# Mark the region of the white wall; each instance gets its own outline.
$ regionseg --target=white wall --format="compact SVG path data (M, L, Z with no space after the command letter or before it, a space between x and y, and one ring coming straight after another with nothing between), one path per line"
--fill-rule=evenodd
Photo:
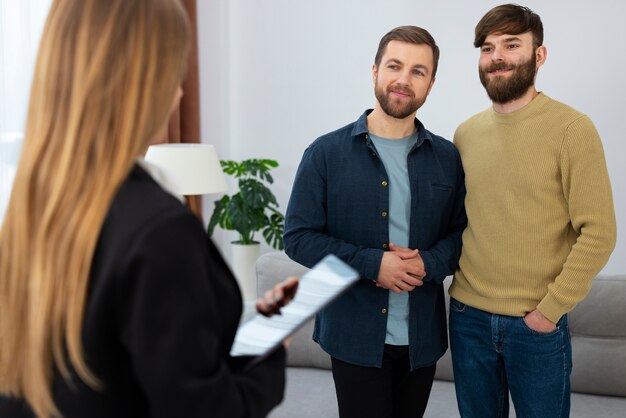
M491 104L477 78L478 51L472 46L474 26L483 14L501 1L370 0L350 1L324 0L199 0L202 133L204 142L216 144L221 159L276 158L282 166L276 170L274 191L285 211L296 169L303 151L316 137L353 121L374 102L371 68L378 41L391 28L406 24L422 26L432 33L441 49L441 57L435 87L418 116L429 130L451 139L457 124ZM625 116L626 82L624 78L626 33L621 27L626 13L626 3L621 0L585 1L571 0L523 1L542 17L549 60L539 72L537 84L539 90L588 114L602 136L612 182L618 222L618 245L603 272L613 274L626 273L626 149L621 118ZM235 235L221 234L215 237L219 244L229 241ZM211 197L205 205L207 215L213 209Z
M50 0L0 0L0 222L3 218L14 178L22 141L31 81L36 53L44 23L50 4Z

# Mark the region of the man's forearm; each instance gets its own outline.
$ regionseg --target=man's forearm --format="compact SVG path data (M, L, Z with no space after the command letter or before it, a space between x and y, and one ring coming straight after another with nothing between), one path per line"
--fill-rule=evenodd
M366 248L348 243L343 240L331 237L325 234L318 232L302 230L287 231L284 236L285 246L285 251L289 257L295 261L308 267L311 267L325 256L329 254L334 254L360 273L362 278L374 280L377 278L380 265L383 254L382 250Z

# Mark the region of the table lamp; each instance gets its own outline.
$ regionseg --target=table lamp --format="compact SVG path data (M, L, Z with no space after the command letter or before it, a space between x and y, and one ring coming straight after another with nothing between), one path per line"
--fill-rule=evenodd
M227 186L220 163L213 145L192 143L177 143L175 144L161 144L151 145L146 153L145 160L166 171L172 178L177 193L181 195L196 195L226 192Z

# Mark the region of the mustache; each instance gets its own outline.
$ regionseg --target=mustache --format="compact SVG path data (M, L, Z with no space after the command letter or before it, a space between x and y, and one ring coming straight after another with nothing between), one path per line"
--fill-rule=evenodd
M488 72L499 71L497 70L513 69L517 68L517 65L512 64L508 64L501 62L502 63L498 63L492 64L484 68L483 71Z
M388 92L399 92L405 94L406 94L412 97L415 95L413 91L413 90L406 86L400 84L396 84L394 85L393 85L388 88Z

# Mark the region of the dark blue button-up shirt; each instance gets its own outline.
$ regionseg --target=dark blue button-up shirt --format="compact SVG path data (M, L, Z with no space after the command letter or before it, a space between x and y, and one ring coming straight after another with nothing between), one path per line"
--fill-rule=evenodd
M355 286L321 312L316 319L313 337L329 355L356 365L381 367L387 323L388 291L375 285L382 257L389 244L389 219L382 214L389 211L389 179L374 146L369 138L366 118L370 111L366 111L356 122L318 138L305 151L296 175L285 221L285 252L294 260L310 268L327 254L335 254L358 271L362 277ZM446 276L454 273L461 253L461 234L467 223L463 203L465 194L464 175L459 154L452 143L430 132L416 119L418 139L407 158L411 195L409 248L419 248L427 274L422 285L409 293L409 350L412 369L434 364L447 350L446 317L442 282Z

